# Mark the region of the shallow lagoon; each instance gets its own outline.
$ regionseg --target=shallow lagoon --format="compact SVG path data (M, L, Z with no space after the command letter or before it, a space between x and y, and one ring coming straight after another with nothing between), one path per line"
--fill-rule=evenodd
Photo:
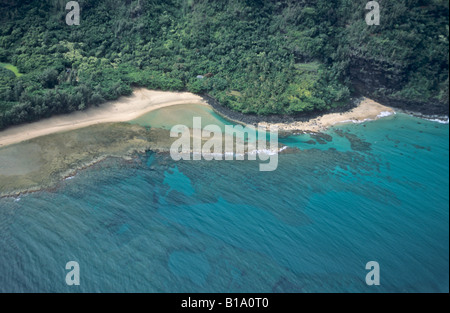
M164 155L148 153L131 162L110 159L98 164L59 184L58 188L16 198L0 198L0 291L43 291L76 292L106 291L193 292L448 292L449 238L449 142L449 127L444 125L399 114L382 120L356 125L343 125L330 129L322 138L306 135L285 138L280 141L300 149L300 153L280 155L278 171L261 174L255 162L174 162ZM378 260L381 268L381 286L371 288L365 284L365 263ZM73 260L80 262L81 284L78 288L65 285L65 263Z

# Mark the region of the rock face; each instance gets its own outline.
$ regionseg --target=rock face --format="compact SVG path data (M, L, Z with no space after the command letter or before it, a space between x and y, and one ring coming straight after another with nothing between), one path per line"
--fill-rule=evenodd
M449 104L436 100L428 102L416 101L409 99L401 99L390 96L394 93L401 90L407 82L406 71L402 68L386 62L375 61L367 58L358 57L353 55L350 64L349 70L352 84L357 94L373 99L385 105L408 111L417 112L426 115L449 115Z
M393 66L385 62L379 62L363 57L352 55L349 70L353 86L358 93L362 95L369 94L367 95L372 95L381 89L384 89L387 95L399 90L405 83L403 80L404 74L402 68Z

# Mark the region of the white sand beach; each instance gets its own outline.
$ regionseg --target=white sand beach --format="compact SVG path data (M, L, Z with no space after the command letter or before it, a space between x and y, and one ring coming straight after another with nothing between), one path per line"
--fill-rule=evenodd
M115 122L124 122L133 120L151 111L170 106L185 104L197 104L208 105L202 97L186 92L170 92L156 91L140 88L134 90L133 95L126 97L121 97L120 99L106 103L97 107L92 107L84 111L63 115L55 116L32 123L14 126L0 132L0 147L2 147L35 138L59 132L68 131L86 127L97 124ZM327 114L312 120L305 122L296 122L288 124L270 124L278 126L280 131L292 131L319 132L324 130L329 127L339 123L352 122L360 122L371 119L372 120L387 115L392 114L394 110L369 99L364 99L359 106L348 112ZM268 123L260 123L260 126L269 126Z
M186 104L207 104L200 96L185 92L172 92L154 91L140 88L134 90L133 94L128 97L122 97L118 100L105 103L97 107L92 107L84 111L76 112L64 115L55 116L32 123L14 126L0 132L0 147L9 145L58 132L68 131L102 123L131 121L151 111L161 108L175 105Z
M273 125L278 126L280 131L295 132L321 132L334 125L342 123L359 123L370 120L373 120L394 114L396 112L392 108L385 106L370 99L364 98L357 107L347 112L341 113L334 113L326 114L306 122L295 122L286 124L282 123L277 123L273 124L269 123L260 123L259 126L267 127Z

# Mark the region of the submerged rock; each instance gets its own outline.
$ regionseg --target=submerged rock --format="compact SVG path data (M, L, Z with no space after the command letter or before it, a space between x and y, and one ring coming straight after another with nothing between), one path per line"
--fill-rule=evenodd
M92 126L85 128L67 132L59 133L33 139L22 143L0 148L0 160L2 160L0 170L0 196L4 196L39 190L43 188L48 188L65 178L73 176L78 170L88 167L110 157L130 158L135 152L144 152L148 150L161 151L168 151L171 143L168 131L160 129L152 129L148 130L141 126L124 123L110 123Z

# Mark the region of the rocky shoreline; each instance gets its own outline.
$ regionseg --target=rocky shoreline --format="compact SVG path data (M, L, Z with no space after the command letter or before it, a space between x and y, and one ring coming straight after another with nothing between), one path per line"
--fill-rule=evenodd
M373 97L373 99L398 110L418 117L422 117L426 118L432 116L436 116L440 117L449 116L449 105L441 102L435 101L426 102L409 100L400 100L387 97Z
M358 123L373 120L391 115L395 113L393 109L367 98L352 98L347 105L325 112L311 112L311 113L293 116L277 115L262 116L254 115L247 115L233 111L223 106L212 97L208 95L204 95L204 100L209 103L216 113L233 122L256 127L264 127L268 129L274 126L278 127L279 134L282 138L293 134L306 133L321 133L336 124L343 123L354 122Z
M435 121L439 121L443 123L449 123L449 117L448 115L436 114L427 114L419 112L401 109L397 109L397 112L407 114L418 118Z
M246 114L234 111L218 102L215 98L208 94L203 94L202 96L205 102L207 102L214 110L218 114L231 121L241 124L257 126L258 123L269 123L273 124L280 123L286 123L284 124L299 122L306 122L329 113L344 113L358 106L358 105L363 99L363 97L352 98L347 105L327 111L315 111L302 114L292 115L266 115Z
M280 136L288 136L293 134L309 132L318 133L333 125L321 125L320 122L321 117L335 114L344 115L349 114L361 105L364 101L373 101L363 97L354 97L349 101L348 105L337 108L326 112L316 111L292 116L284 115L270 115L264 116L253 114L245 114L231 110L218 102L215 98L207 94L201 96L214 110L218 114L230 121L244 125L263 126L278 125L280 132ZM383 106L385 111L380 111L381 116L373 116L361 119L357 118L349 118L348 121L359 122L375 119L381 117L386 113L391 113L398 112L429 120L433 120L440 121L444 123L448 123L450 117L441 110L432 110L428 112L415 111L403 109L397 105L393 107ZM343 122L337 120L336 124ZM377 104L382 106L374 101Z

